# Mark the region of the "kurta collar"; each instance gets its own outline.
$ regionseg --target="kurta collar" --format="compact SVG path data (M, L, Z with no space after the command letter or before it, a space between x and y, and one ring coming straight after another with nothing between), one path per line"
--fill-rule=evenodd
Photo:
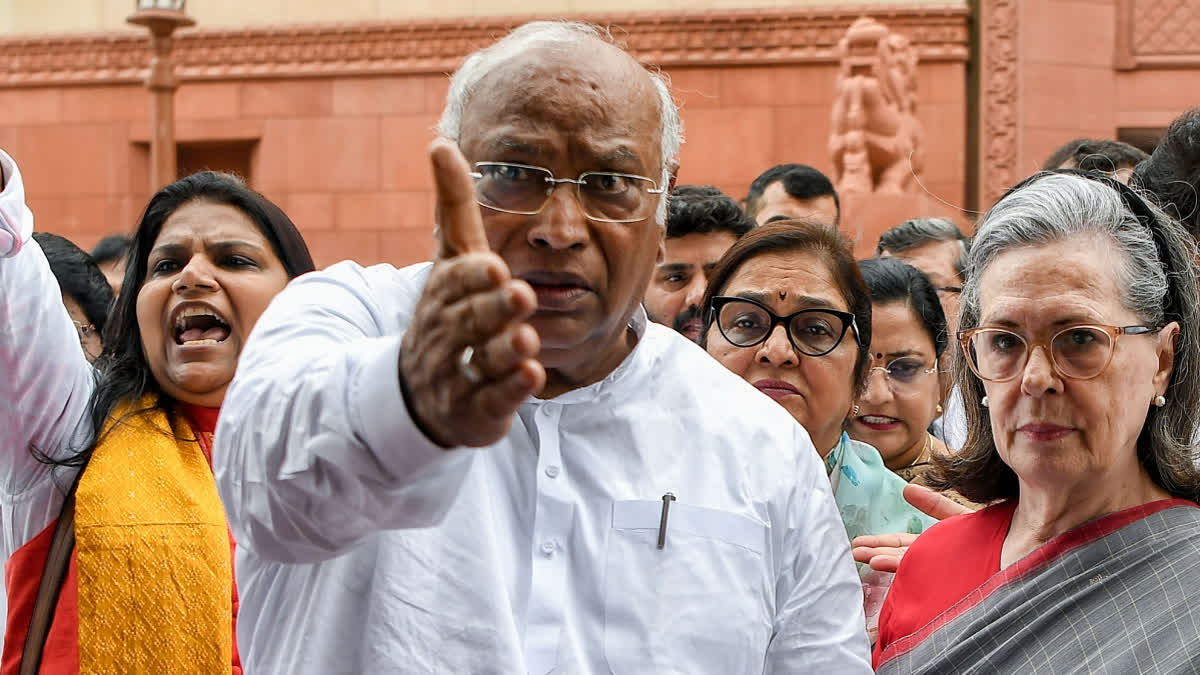
M648 323L648 317L643 307L638 304L627 326L635 332L638 341L622 362L603 380L584 387L567 392L552 399L533 399L525 405L539 406L549 403L570 405L571 404L593 402L609 389L620 386L638 372L639 354L645 350L644 346Z

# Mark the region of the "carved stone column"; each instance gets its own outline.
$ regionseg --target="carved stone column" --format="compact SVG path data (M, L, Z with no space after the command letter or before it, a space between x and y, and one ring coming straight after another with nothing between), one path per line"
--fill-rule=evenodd
M979 106L980 116L979 183L977 192L981 210L987 208L1018 180L1017 165L1019 138L1018 36L1019 8L1017 0L980 0L978 19L981 27Z

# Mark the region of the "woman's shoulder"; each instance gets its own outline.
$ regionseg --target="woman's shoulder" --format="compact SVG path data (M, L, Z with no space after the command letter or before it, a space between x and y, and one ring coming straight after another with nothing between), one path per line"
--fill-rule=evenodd
M955 516L939 521L919 536L906 553L900 571L903 572L905 563L923 562L929 560L956 566L963 562L963 556L987 558L994 552L997 556L1006 534L1016 506L1015 499L991 505L980 510ZM948 560L944 557L950 552L953 556Z

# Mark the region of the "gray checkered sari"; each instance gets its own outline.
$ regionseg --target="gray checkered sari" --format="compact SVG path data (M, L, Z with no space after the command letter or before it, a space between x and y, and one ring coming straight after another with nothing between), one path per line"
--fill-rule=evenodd
M889 645L877 673L884 675L907 673L1200 673L1200 507L1177 499L1170 506L1115 529L1088 532L1064 544L1049 543L1044 548L1004 570L918 632Z

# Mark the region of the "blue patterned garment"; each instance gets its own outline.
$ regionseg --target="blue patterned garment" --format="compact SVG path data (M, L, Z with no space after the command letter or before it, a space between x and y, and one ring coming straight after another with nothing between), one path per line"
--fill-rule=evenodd
M909 533L919 534L937 521L921 512L904 500L902 490L907 484L905 480L887 468L877 450L868 444L853 440L844 432L838 443L825 459L838 510L850 538L871 534Z

